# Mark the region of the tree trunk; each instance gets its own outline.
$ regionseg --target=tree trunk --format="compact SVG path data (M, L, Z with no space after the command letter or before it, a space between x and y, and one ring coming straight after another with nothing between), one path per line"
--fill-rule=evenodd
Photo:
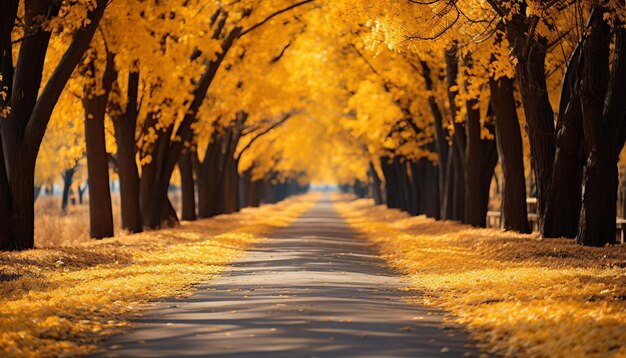
M439 160L438 167L438 179L439 207L443 209L445 201L446 174L448 157L448 144L443 126L443 116L434 96L431 93L428 98L429 105L434 119L436 134L436 148ZM433 84L431 76L431 72L426 62L421 61L426 90L433 91ZM435 217L440 218L443 213L438 213Z
M94 63L97 55L94 50L87 58L89 62L85 65L84 74L90 78L91 82L85 85L83 103L85 114L85 135L88 169L89 193L90 225L90 238L100 239L114 236L114 229L109 181L108 156L106 150L105 128L104 124L106 108L113 81L114 71L113 73L114 58L111 54L107 54L105 71L101 80L95 77L96 71ZM101 81L102 89L96 83ZM98 93L101 89L103 93Z
M617 193L618 173L616 163L614 156L607 153L593 151L590 153L587 164L585 166L583 177L583 193L582 208L580 216L578 232L576 239L577 243L587 246L602 246L615 243L616 227L616 207Z
M542 236L547 237L559 237L576 238L580 216L583 160L583 136L581 104L579 94L579 74L581 62L581 49L579 43L568 64L562 87L557 124L557 137L555 159L553 167L550 194L545 205Z
M407 166L399 156L395 156L393 160L393 168L396 173L396 175L398 186L398 192L399 208L403 211L411 213L411 209L412 193L410 179L407 172Z
M240 210L239 201L239 183L240 179L237 167L237 163L233 156L234 149L226 153L224 168L222 176L223 204L223 211L219 214L228 214L236 212Z
M114 231L111 198L109 188L109 181L108 162L106 150L104 126L104 112L106 103L100 97L90 98L86 97L84 100L85 114L85 134L88 170L89 194L90 230L90 237L97 239L114 236Z
M255 180L251 182L250 195L248 201L248 206L251 207L259 207L261 203L262 189L263 181L261 180Z
M179 222L178 218L177 213L171 202L167 193L169 190L166 189L166 194L161 211L161 225L165 227L175 227ZM168 187L169 189L169 184Z
M142 168L140 195L140 204L143 226L150 229L157 229L161 227L163 218L169 216L169 210L167 206L169 200L167 196L171 172L166 173L165 163L167 159L170 148L171 137L175 126L172 124L158 132L158 137L148 150L151 159L149 163L145 163ZM152 112L146 120L150 121L148 127L154 127L158 121L158 115Z
M617 163L620 152L624 144L626 120L626 105L624 101L626 94L626 32L620 23L614 32L604 18L606 9L595 2L592 12L591 25L584 41L581 92L580 96L586 147L588 151L587 161L583 173L583 197L578 234L576 238L577 243L589 246L602 246L615 243L617 186L618 182ZM616 33L612 64L609 68L611 34Z
M458 149L453 152L455 157L453 161L454 168L451 172L452 176L452 193L453 197L452 206L452 220L463 222L465 219L465 178L464 173L463 160Z
M85 202L83 201L84 197L84 194L87 188L88 188L88 184L83 185L85 186L79 186L78 189L78 199L79 199L78 203L81 205Z
M445 183L442 206L441 211L441 216L443 220L453 220L454 214L454 176L455 164L454 162L456 157L455 152L454 143L452 143L451 150L448 151L448 155L446 172Z
M543 218L546 204L549 200L549 190L555 153L555 137L554 114L549 101L546 79L545 62L547 47L547 39L542 37L528 39L529 32L525 9L518 14L513 15L513 19L507 23L506 30L507 36L511 45L513 54L517 59L516 73L527 123L532 157L536 176L539 218L539 229L543 232L544 223Z
M400 208L397 192L398 190L396 179L396 175L393 170L390 162L390 158L384 156L381 160L381 166L385 180L385 188L387 200L387 208Z
M196 220L195 191L195 184L193 174L192 155L190 150L186 150L181 156L179 160L178 165L181 177L182 205L182 215L181 219L187 221L192 221Z
M41 86L43 67L51 32L41 31L41 21L56 16L59 10L59 3L41 0L25 3L24 30L28 35L21 42L15 71L13 70L11 33L13 29L15 16L19 1L3 1L0 7L0 47L3 53L0 66L3 76L2 85L7 91L6 100L2 99L2 106L10 102L10 112L9 117L0 128L1 143L3 148L2 163L0 167L4 174L0 175L0 211L0 224L0 249L20 250L32 248L34 244L34 173L37 155L51 115L55 105L76 66L80 61L90 42L103 14L106 0L97 0L96 9L88 14L89 23L86 27L76 31L69 46L43 88Z
M6 198L10 206L8 220L8 225L0 228L0 250L22 250L34 247L34 166L15 166L11 174L12 178L9 187L10 196L2 196L3 202Z
M115 131L115 136L117 147L117 162L120 187L121 215L121 223L122 229L132 233L138 233L143 231L140 208L140 181L136 159L136 143L135 139L137 118L138 114L137 102L138 98L139 74L137 71L130 71L128 77L127 102L127 106L122 115L112 117Z
M458 86L457 80L458 74L458 61L456 44L453 44L450 48L445 51L446 73L448 89L448 97L451 115L451 119L454 127L453 142L451 149L453 156L452 169L447 170L447 174L450 178L447 179L447 194L446 211L449 211L450 219L465 222L465 153L467 144L466 141L466 131L462 123L456 122L457 110L456 101L457 91L452 90L454 86Z
M75 167L73 168L67 169L63 174L63 182L64 184L62 194L62 203L61 208L64 213L66 212L66 209L68 205L70 192L71 190L71 186L73 182L73 177L76 169Z
M495 168L498 162L497 134L495 134L496 140L491 140L485 139L481 141L481 150L482 154L481 167L481 189L482 197L479 209L481 213L483 220L481 223L481 227L486 227L486 217L489 204L491 183L494 176ZM495 133L495 129L492 125L486 124L485 126L489 129L491 133Z
M424 195L423 188L425 184L424 179L424 164L420 159L416 162L411 161L407 164L410 169L411 177L410 189L411 187L411 197L410 214L415 216L424 214L423 207Z
M527 210L525 178L523 156L523 146L514 96L513 80L506 77L502 77L496 80L490 77L491 101L495 114L496 141L503 174L502 185L503 191L501 213L501 227L505 230L511 230L523 233L530 233Z
M217 182L219 174L219 156L221 149L221 140L216 129L214 131L211 140L207 147L203 161L200 161L198 157L194 157L194 167L196 175L198 194L198 218L207 218L216 215L215 203L217 200Z
M429 159L422 159L423 172L422 176L423 178L423 182L420 190L422 194L421 206L424 214L428 217L436 219L440 219L441 208L440 207L440 197L439 186L440 182L439 177L439 168L434 165Z
M374 200L375 205L381 205L384 203L382 194L381 185L382 184L380 178L377 173L373 163L370 160L369 167L369 172L372 179L372 184L371 182L372 190L372 196Z
M243 208L248 207L249 205L252 188L252 167L251 167L244 171L240 177L239 189L240 193L240 207Z
M486 218L481 209L483 195L481 181L481 172L482 168L481 161L483 154L481 150L481 127L479 110L473 108L477 104L477 100L468 100L466 105L467 109L466 132L465 165L465 223L473 226L484 227Z

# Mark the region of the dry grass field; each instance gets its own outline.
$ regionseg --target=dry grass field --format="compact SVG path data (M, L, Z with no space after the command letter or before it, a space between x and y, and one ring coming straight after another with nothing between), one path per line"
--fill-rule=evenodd
M35 201L35 243L36 247L51 247L70 246L89 241L89 214L88 195L83 204L73 205L68 205L66 213L61 210L61 196L46 196L42 195ZM121 228L120 218L121 214L119 193L112 193L113 216L116 236L124 236L125 232ZM170 198L175 208L180 212L181 205L179 192L170 193Z

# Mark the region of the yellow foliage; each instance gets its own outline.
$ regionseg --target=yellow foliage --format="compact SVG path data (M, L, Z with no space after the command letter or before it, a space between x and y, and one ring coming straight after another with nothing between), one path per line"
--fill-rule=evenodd
M334 204L352 226L375 244L391 266L407 275L410 281L411 300L424 304L442 307L452 313L458 322L468 327L472 338L478 341L480 347L490 352L510 356L543 357L617 357L626 355L626 247L591 248L578 246L572 240L560 239L541 240L535 236L504 232L494 229L477 229L454 222L435 221L424 217L410 217L398 211L373 206L369 200L360 200L352 202L339 201Z
M0 254L0 356L30 357L87 354L97 350L94 344L103 337L117 332L129 325L128 321L144 302L167 297L191 295L195 285L204 282L222 271L248 248L263 239L263 235L274 228L286 226L314 203L315 198L301 197L254 209L245 209L239 213L196 222L186 222L177 228L85 243L69 247L37 249L23 252Z

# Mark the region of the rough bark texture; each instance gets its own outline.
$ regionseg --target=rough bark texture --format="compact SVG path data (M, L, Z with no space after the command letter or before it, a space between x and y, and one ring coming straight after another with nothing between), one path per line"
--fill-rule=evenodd
M443 127L443 116L434 96L431 94L428 98L429 105L434 121L436 132L436 148L439 160L438 165L438 181L439 207L443 209L445 200L446 175L448 156L448 145L445 133ZM433 82L431 76L431 71L426 62L422 61L421 63L426 90L431 91L433 90ZM440 218L445 215L441 211L434 217Z
M140 74L136 71L129 71L127 91L127 105L125 109L118 108L114 111L120 114L112 116L115 132L115 136L117 147L117 163L120 186L121 212L121 225L124 230L133 233L137 233L143 231L140 208L140 182L136 158L137 151L135 138L136 134L136 127L138 116L138 91Z
M106 61L106 68L101 79L95 77L96 71L94 64L96 57L95 51L87 57L89 62L84 69L84 74L91 80L84 88L83 104L85 115L85 136L88 167L89 197L90 227L90 238L100 239L114 236L114 229L111 198L109 184L109 177L108 156L106 150L106 144L104 123L107 104L113 81L113 63L114 59L112 55L108 55Z
M557 137L555 159L553 167L550 189L551 191L546 203L543 220L544 224L542 233L544 237L560 237L575 238L577 233L580 214L583 160L583 150L582 115L579 91L580 77L580 67L582 63L580 43L573 54L565 74L560 97L559 113L557 121Z
M465 218L464 222L472 226L485 227L486 213L482 212L483 190L481 183L481 172L483 169L481 162L483 155L481 145L481 127L479 110L473 108L477 104L477 100L469 100L466 105L467 109L466 128L465 169Z
M581 92L580 98L583 117L584 138L588 154L583 175L583 195L578 234L576 238L578 243L590 246L600 246L615 243L616 219L616 204L618 180L617 171L617 162L624 143L624 122L626 118L626 105L624 101L626 93L626 32L623 28L615 29L616 37L611 70L609 66L611 33L611 29L603 17L606 9L595 3L589 32L583 43L583 62Z
M153 229L159 228L164 224L171 226L176 224L177 220L175 213L170 208L170 204L167 195L169 184L173 171L184 148L184 142L192 140L193 132L192 126L197 120L197 113L205 99L208 90L223 60L242 30L239 26L232 30L222 39L221 52L211 61L206 64L205 71L199 80L193 94L193 99L189 104L186 114L176 130L176 137L183 140L172 141L171 138L174 131L173 125L160 132L158 141L153 147L152 158L157 158L149 165L155 167L148 170L152 178L146 178L144 186L144 173L142 169L142 184L141 207L144 226ZM213 38L219 38L226 20L224 17L220 22L215 31Z
M455 120L457 114L456 99L457 91L453 91L452 88L457 85L458 67L458 61L455 44L451 48L445 51L446 73L448 88L448 97L451 115L454 130L453 141L450 151L452 155L451 160L449 157L449 165L446 171L446 195L444 219L455 220L465 222L465 164L466 136L464 125Z
M501 227L505 230L511 230L529 234L530 230L527 211L525 179L523 156L523 148L521 134L514 96L513 80L506 77L502 77L498 79L490 78L491 101L495 114L495 126L498 151L503 174L502 187Z
M140 203L143 226L150 229L157 229L165 225L172 225L172 222L163 222L163 214L167 212L168 199L167 195L169 184L169 176L165 175L164 170L164 164L166 159L170 141L175 126L171 125L161 131L149 151L151 158L150 162L143 165L142 169L140 195ZM150 126L154 125L158 120L156 113L149 116Z
M516 74L525 112L532 156L537 183L537 191L539 215L539 227L543 233L543 215L548 197L555 152L555 136L554 115L549 100L546 82L545 59L547 48L547 38L537 37L531 33L531 25L536 19L526 17L525 7L517 14L513 15L512 19L506 23L506 31L509 42L512 47L512 53L517 59Z

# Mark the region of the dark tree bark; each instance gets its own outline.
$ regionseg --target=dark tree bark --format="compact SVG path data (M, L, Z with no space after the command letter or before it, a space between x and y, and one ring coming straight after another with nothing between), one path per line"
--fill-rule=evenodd
M482 189L481 180L481 174L482 168L481 161L483 156L482 147L480 115L479 110L473 107L477 104L477 100L469 100L466 105L467 117L465 126L466 130L465 166L465 223L473 226L484 227L486 219L486 211L484 214L481 209L484 194Z
M425 184L424 169L424 163L419 160L417 161L411 161L406 164L410 170L410 197L411 199L409 213L415 216L424 214L423 208L423 204L424 198L423 188Z
M492 123L486 123L485 126L492 134L493 132L496 140L491 140L483 139L481 143L481 150L482 154L481 163L482 170L481 171L481 181L482 189L481 187L482 199L481 205L479 208L484 219L481 227L486 227L486 216L488 209L491 183L494 176L495 168L498 162L497 135L495 127Z
M454 214L453 207L454 209L454 175L453 175L455 167L455 153L454 143L452 143L448 152L448 156L446 168L446 175L444 183L444 190L442 202L441 215L443 220L453 220Z
M445 192L447 171L448 151L448 144L443 127L443 116L439 107L435 99L434 95L430 94L428 98L429 106L433 115L436 132L436 149L439 157L438 170L439 171L438 178L439 205L441 208L445 207ZM433 91L433 82L431 76L431 71L426 62L421 61L421 63L426 90ZM436 216L438 217L445 216L442 212Z
M607 10L601 6L599 2L594 2L591 25L583 44L583 62L580 98L583 117L584 138L588 154L583 174L583 195L578 234L575 240L580 244L590 246L602 246L615 243L616 219L616 204L618 181L617 163L624 144L626 124L626 57L626 30L619 23L615 28L615 46L611 67L609 67L611 34L612 30L602 16Z
M0 221L0 250L20 250L32 248L34 244L34 171L38 151L54 107L72 73L87 49L105 9L106 0L97 0L95 10L88 15L90 22L85 28L77 30L69 46L42 90L41 85L44 61L49 43L50 33L42 30L39 25L41 20L55 16L59 10L59 3L42 0L32 0L25 4L24 30L27 35L21 42L18 58L14 70L12 62L7 58L12 55L10 33L14 25L16 1L3 1L0 10L0 45L3 51L2 64L3 83L12 83L7 94L10 110L9 117L0 121L0 136L3 149L0 182L0 211Z
M166 158L170 140L174 127L172 125L161 130L155 141L148 150L151 160L142 166L140 186L140 204L143 226L149 229L158 229L164 224L171 225L171 223L166 223L162 222L163 214L167 212L168 199L167 195L169 186L169 175L166 183L164 183L163 166ZM146 127L154 127L158 121L158 114L151 112L146 120L150 122Z
M239 157L236 157L235 153L242 134L242 129L248 115L242 111L228 128L222 130L215 128L211 141L206 150L204 161L195 158L195 165L199 196L199 217L209 217L222 214L232 213L240 210L239 184L240 180L238 170Z
M452 207L452 215L451 219L457 221L464 222L465 218L465 189L464 162L458 150L455 150L453 164L455 169L451 171L453 176L452 179L452 192L453 196Z
M88 55L88 62L83 71L85 76L91 81L84 88L83 106L85 111L85 134L88 169L90 225L90 238L100 239L114 236L114 229L111 198L109 184L109 177L108 156L106 150L105 128L104 123L107 104L114 78L114 58L113 54L107 54L106 65L102 79L96 78L95 63L97 55L95 51Z
M178 165L181 177L182 205L182 214L181 219L187 221L196 221L195 188L195 183L193 173L192 155L191 150L187 149L181 156L179 160Z
M73 167L65 170L62 176L64 185L63 185L61 209L65 213L69 202L69 198L71 191L71 186L73 182L73 178L77 168Z
M239 197L239 204L241 208L245 208L249 206L248 202L251 194L252 178L251 179L252 173L252 166L243 172L240 176L239 189L240 194Z
M400 207L398 196L398 184L396 178L396 174L392 166L391 162L391 158L387 157L382 157L380 161L381 162L381 166L385 180L385 189L387 200L387 207L399 209Z
M205 152L204 160L200 161L196 156L194 159L194 167L196 175L198 194L198 218L207 218L218 214L214 202L218 200L217 195L217 177L219 174L219 155L221 152L221 140L218 134L217 129L213 133L212 138Z
M255 180L251 182L250 194L248 200L248 206L251 207L259 207L261 203L262 195L263 180Z
M372 162L369 162L369 173L372 180L371 184L372 190L372 196L374 200L375 205L381 205L384 203L383 198L381 186L381 181L379 176Z
M583 140L582 115L579 92L581 57L581 48L579 43L570 60L564 78L561 93L557 123L557 137L555 159L553 167L550 189L550 194L546 202L543 220L544 224L542 233L544 237L560 237L575 238L578 230L578 224L580 215L583 159Z
M426 180L423 189L424 194L423 197L423 205L425 216L439 220L441 217L441 202L440 185L441 183L440 178L441 170L440 165L435 165L429 160L424 159L425 163L425 172Z
M503 174L502 185L503 191L502 195L501 226L504 230L510 230L525 233L530 233L527 210L525 178L523 156L523 148L521 134L514 96L513 80L503 76L497 80L492 77L489 82L491 91L491 101L495 114L496 141Z
M404 158L402 158L396 155L393 160L393 169L396 173L397 189L399 205L399 209L406 212L411 212L411 206L413 198L412 194L412 190L411 181L407 170L407 166Z
M122 229L132 233L138 233L143 231L143 228L140 209L140 182L136 158L137 151L136 144L136 128L138 116L138 92L140 75L138 71L131 70L128 75L127 96L127 104L125 109L119 107L112 111L113 113L111 117L114 125L117 148L117 163L120 186L121 212L121 223ZM115 90L119 90L116 86Z
M78 187L78 202L81 206L84 202L84 194L86 191L88 187L88 183L83 184L85 185L79 186Z
M516 73L527 121L531 151L537 183L537 191L539 215L539 228L542 233L544 228L543 216L546 204L549 200L549 190L555 153L555 137L554 114L549 101L546 81L545 60L548 42L545 38L536 36L533 32L538 19L534 16L526 17L526 4L524 1L519 12L513 15L511 20L506 23L506 32L513 55L517 58Z
M279 201L278 185L277 180L277 173L273 172L269 172L263 180L262 198L262 202L267 204L271 204L275 203Z
M452 166L447 169L446 173L449 178L446 179L446 206L445 211L446 215L445 219L455 220L465 222L465 169L466 131L463 124L456 121L457 110L456 101L457 92L450 89L454 86L457 86L458 66L458 60L456 52L456 45L452 45L449 49L445 51L446 70L446 74L448 85L448 96L451 114L451 118L454 130L452 147L450 148L452 152Z
M152 157L157 159L149 165L156 166L148 172L155 177L146 178L144 187L144 173L142 169L142 184L141 207L144 226L154 230L161 227L163 217L168 217L168 224L173 225L177 220L168 207L167 193L171 176L184 147L183 142L192 140L193 132L192 126L197 120L197 113L203 103L209 88L223 60L242 30L240 27L236 27L225 36L222 41L221 52L211 61L206 64L205 71L197 84L193 94L193 99L188 106L186 114L176 130L176 137L183 140L171 141L172 134L174 130L173 124L159 134L158 144L153 147L154 152ZM220 35L226 20L225 16L219 23L214 33L213 37L217 39Z
M223 190L222 205L222 209L220 214L228 214L236 212L240 210L239 203L239 189L238 184L240 180L236 162L232 155L234 155L234 148L225 159L225 163L221 183L221 189Z

